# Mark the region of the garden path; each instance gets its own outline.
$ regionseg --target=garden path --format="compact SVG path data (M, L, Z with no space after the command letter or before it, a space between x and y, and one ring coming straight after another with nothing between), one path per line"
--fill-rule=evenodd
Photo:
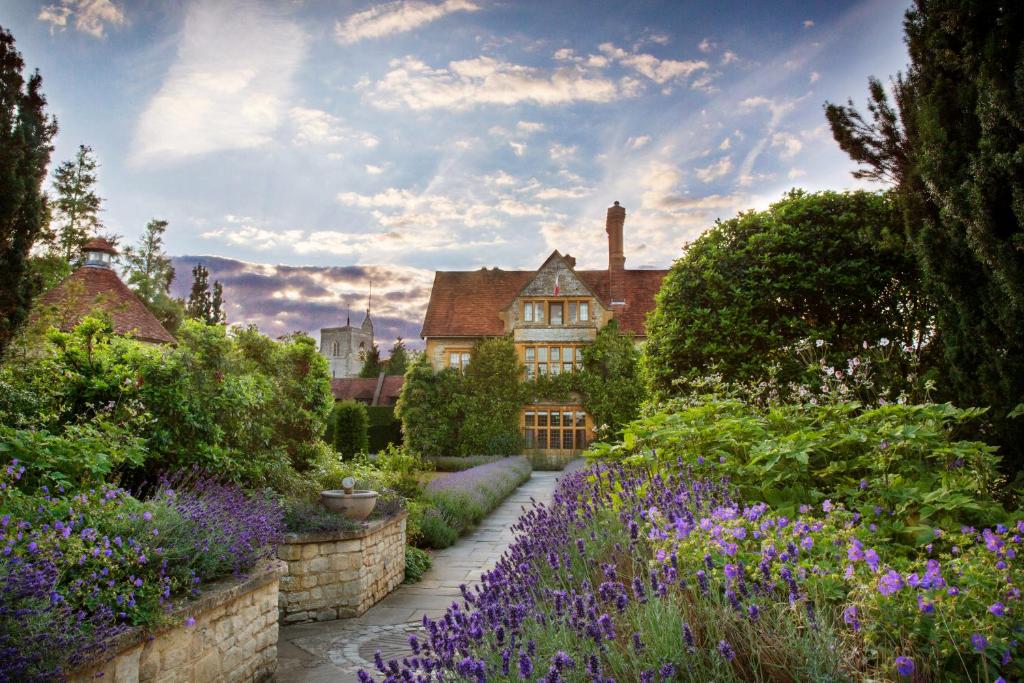
M484 571L491 569L514 537L511 528L531 499L542 503L550 500L560 473L534 471L529 479L487 516L475 530L457 541L455 545L433 554L433 565L419 583L401 586L360 617L355 618L282 627L279 634L277 680L281 683L346 683L358 680L356 674L362 668L374 673L373 659L375 651L380 650L385 660L409 655L408 634L420 630L422 615L439 618L453 601L461 601L460 584L471 584L479 579Z

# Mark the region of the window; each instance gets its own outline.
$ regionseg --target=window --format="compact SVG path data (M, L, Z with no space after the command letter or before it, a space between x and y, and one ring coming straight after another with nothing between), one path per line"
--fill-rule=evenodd
M582 368L583 356L583 346L547 345L532 345L523 347L522 359L526 369L525 374L526 379L532 379L538 376L553 375L572 372Z
M461 371L469 364L471 357L470 351L461 349L452 349L448 351L449 359L449 367Z
M580 406L525 406L522 415L522 427L525 447L531 449L575 451L582 451L589 446L587 416Z
M587 323L591 321L589 302L584 300L559 300L535 300L523 302L521 320L525 323L535 323L544 324L547 316L547 324L555 325Z

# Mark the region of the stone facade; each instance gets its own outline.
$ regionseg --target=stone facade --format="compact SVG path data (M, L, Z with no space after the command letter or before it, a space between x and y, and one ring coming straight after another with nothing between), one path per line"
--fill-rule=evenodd
M285 624L328 620L359 616L401 584L404 579L407 512L397 516L368 523L357 531L347 531L287 534L278 551L278 556L287 563L287 574L281 578L279 598L280 620Z
M372 348L374 341L373 324L368 310L363 322L359 327L348 324L342 327L328 328L321 328L320 353L328 359L332 378L357 377L363 366L362 353Z
M109 645L101 660L72 672L67 679L73 683L82 683L99 679L111 683L139 683L151 681L163 683L247 682L269 680L274 674L277 664L278 614L277 610L279 579L286 567L283 562L275 561L247 579L223 581L209 586L200 597L176 610L174 617L179 623L190 617L196 621L191 626L181 625L153 633L137 628L120 634Z

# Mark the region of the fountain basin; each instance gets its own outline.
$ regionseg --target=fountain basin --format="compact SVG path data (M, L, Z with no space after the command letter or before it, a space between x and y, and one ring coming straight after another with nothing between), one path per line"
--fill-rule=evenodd
M377 491L367 490L357 490L347 493L343 490L326 490L321 492L321 503L329 510L342 513L348 519L355 521L361 521L367 518L375 507L378 495Z

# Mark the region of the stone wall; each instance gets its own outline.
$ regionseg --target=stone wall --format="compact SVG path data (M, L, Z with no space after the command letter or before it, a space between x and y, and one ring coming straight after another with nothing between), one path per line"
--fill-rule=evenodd
M404 581L407 512L394 517L370 522L357 531L347 531L287 534L278 551L278 556L288 564L286 575L281 578L279 598L280 620L285 624L360 616Z
M274 675L277 663L278 617L277 609L279 578L285 569L285 564L276 560L248 578L223 581L208 586L198 598L176 610L172 617L180 625L152 633L138 627L125 632L112 640L100 660L71 673L67 680L78 683L100 679L109 683L131 683L153 681L164 683L246 682L268 680ZM193 625L185 626L187 618L195 619Z

